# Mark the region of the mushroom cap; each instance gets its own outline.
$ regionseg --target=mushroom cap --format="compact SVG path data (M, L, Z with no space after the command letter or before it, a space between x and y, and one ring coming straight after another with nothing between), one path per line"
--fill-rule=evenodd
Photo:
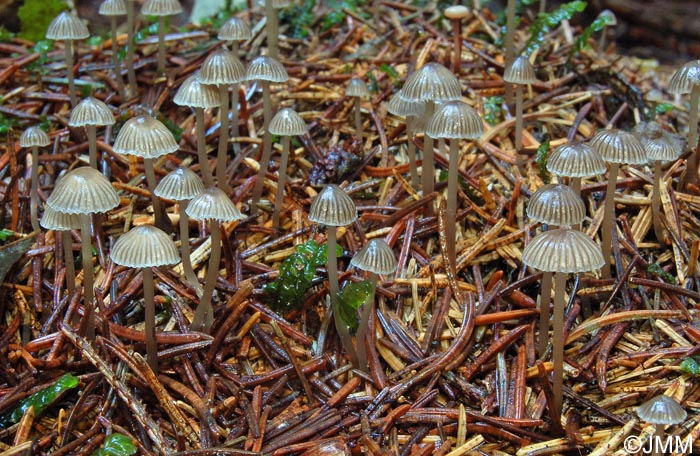
M462 101L451 101L442 105L434 114L429 121L426 130L426 134L433 138L460 139L477 139L483 135L483 123L477 111Z
M121 154L138 156L145 158L156 158L169 153L175 152L179 147L173 135L163 123L150 116L143 115L130 119L123 125L118 134L113 146L114 151Z
M250 39L253 36L250 28L246 21L237 17L232 17L223 24L219 30L217 38L223 41L242 41Z
M632 133L616 129L599 130L588 143L598 151L605 161L612 163L626 164L635 165L647 163L646 153L640 140Z
M655 139L649 139L643 142L644 147L648 158L651 161L673 161L680 157L683 151L682 142L680 144L667 136L663 136Z
M20 137L20 147L44 147L50 145L50 138L40 127L36 126L32 126L23 131Z
M531 195L526 211L529 218L535 221L542 223L560 226L565 225L569 226L581 223L585 217L585 205L583 201L570 187L560 184L549 184L540 188Z
M98 14L106 16L118 16L127 14L127 6L125 0L104 0L100 5Z
M178 201L182 201L189 200L204 192L205 188L203 183L199 176L188 168L180 166L162 178L155 188L154 193L157 197Z
M409 101L432 101L441 103L447 101L457 100L461 98L461 87L459 81L453 73L440 64L431 62L426 64L408 77L402 89L405 99Z
M368 98L370 95L369 89L366 83L361 79L357 77L354 77L349 80L349 82L344 95L351 97Z
M312 203L310 208L308 217L310 221L329 226L347 226L354 222L357 218L357 209L353 200L345 191L335 184L329 184L318 194Z
M389 245L382 239L375 238L368 241L353 257L350 262L351 265L359 269L367 271L372 273L385 275L394 273L397 268L397 261L395 253Z
M173 99L174 103L180 106L184 106L192 108L212 108L217 107L221 104L218 91L210 85L202 84L199 78L199 70L185 80L178 89Z
M46 39L57 40L79 40L88 38L90 34L86 26L79 17L68 11L63 11L56 16L49 25L46 34Z
M68 125L72 127L79 127L91 125L100 126L113 125L115 121L113 113L105 103L100 100L93 97L86 97L72 109L69 120Z
M462 19L470 14L470 10L467 6L461 5L454 5L445 9L444 16L449 19Z
M186 209L186 214L192 219L201 221L206 220L215 220L221 222L229 222L244 219L245 217L223 191L215 187L210 187L192 199Z
M606 22L607 26L613 26L617 25L617 21L616 16L613 11L607 9L602 10L598 16L599 17L601 17L606 18Z
M183 10L179 0L146 0L141 9L141 13L145 15L158 16L170 16L180 14Z
M48 230L62 231L66 231L74 229L80 229L81 225L80 220L80 216L77 214L71 214L58 211L47 205L44 208L44 212L40 222L41 227Z
M506 68L504 73L503 80L510 83L519 84L530 84L536 81L536 77L534 67L526 56L521 55L516 58L509 67Z
M700 60L693 60L686 63L674 72L669 81L668 86L669 93L680 94L686 94L691 92L694 86L700 84Z
M276 113L274 117L270 120L269 130L271 134L285 136L297 136L305 134L307 130L307 126L301 117L292 108L284 108Z
M47 205L57 211L69 214L85 214L106 212L117 206L120 200L116 192L107 178L98 171L90 167L80 167L67 173L58 180L52 193L47 200Z
M645 402L637 408L637 414L642 421L652 424L659 425L669 425L681 423L686 419L687 413L684 408L679 405L673 398L665 395L659 395Z
M132 228L126 233L119 237L111 249L110 257L115 264L133 268L144 268L178 264L181 260L176 245L165 232L153 226L143 225Z
M559 146L553 150L547 159L546 167L548 171L558 176L577 178L584 177L589 177L603 174L606 170L605 162L600 154L592 147L588 144L577 141L573 141Z
M395 115L404 117L409 116L421 116L425 109L425 102L421 100L407 100L404 96L403 90L401 88L389 101L387 107L388 112Z
M219 48L207 57L200 68L199 79L200 83L210 85L228 85L237 84L245 80L245 70L242 64L236 56L230 51L224 48Z
M557 229L540 233L526 246L522 253L522 262L526 265L545 272L552 272L575 273L589 271L600 268L605 264L601 249L598 245L582 232L568 229Z
M246 71L245 80L258 80L267 81L275 83L282 83L288 81L289 77L287 72L283 65L277 60L271 57L263 55L258 57L251 61Z

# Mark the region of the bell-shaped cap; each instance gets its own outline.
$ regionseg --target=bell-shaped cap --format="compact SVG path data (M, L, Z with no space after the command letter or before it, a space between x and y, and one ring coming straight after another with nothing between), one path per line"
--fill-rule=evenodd
M460 139L477 139L483 135L483 123L477 111L472 108L467 104L461 101L451 101L442 105L434 114L431 118L426 128L426 134L433 138Z
M459 82L455 75L443 66L437 63L427 63L408 77L402 89L405 98L410 101L433 101L439 103L447 101L457 100L461 98L461 87Z
M20 137L20 147L44 147L49 145L50 141L49 137L40 127L36 126L32 126L24 130Z
M412 116L421 116L425 110L425 101L419 100L408 100L405 98L403 90L401 88L389 101L387 107L388 112L394 115L403 117Z
M80 167L67 173L58 180L52 193L47 200L47 205L57 211L70 214L86 214L106 212L117 206L120 200L116 192L106 177L96 170L90 167Z
M63 11L56 16L49 25L46 34L46 39L57 40L79 40L88 38L90 34L85 24L75 15L68 11Z
M100 5L98 14L105 16L119 16L127 14L127 7L126 0L104 0Z
M588 143L598 151L605 161L613 163L636 165L647 163L646 153L640 140L632 133L616 129L599 130Z
M393 250L384 240L375 238L368 241L366 245L357 252L350 261L351 265L358 269L364 270L372 273L385 275L394 273L397 268L397 261L396 256Z
M370 94L369 89L366 83L361 79L357 77L350 78L350 80L346 89L345 95L350 97L369 98Z
M204 192L205 188L203 183L199 176L188 168L181 166L163 177L157 185L154 190L155 195L161 198L177 201L182 201L189 200Z
M292 108L284 108L276 113L274 117L270 120L269 130L271 134L283 136L297 136L305 134L307 130L307 126L301 117Z
M218 91L213 86L201 83L199 79L199 70L185 80L178 89L172 101L177 105L193 108L202 108L204 109L217 107L221 104Z
M113 113L105 103L100 100L93 97L86 97L72 109L68 124L70 127L78 127L91 125L100 126L113 125L115 121Z
M274 83L283 83L288 81L289 77L287 72L283 65L278 61L271 57L262 55L251 61L246 71L246 80L255 80L268 81Z
M141 13L145 15L156 16L170 16L180 14L183 10L179 0L146 0L141 9Z
M647 156L650 161L673 161L680 157L683 151L682 142L677 142L666 136L663 136L655 139L649 139L643 142Z
M333 184L329 184L317 195L311 205L308 217L310 221L329 226L347 226L354 222L357 218L357 209L355 204L351 197L337 185Z
M72 214L60 212L47 205L44 208L44 212L40 222L41 227L48 230L61 231L66 231L76 229L80 229L81 225L79 214Z
M444 16L449 19L456 20L462 19L468 16L471 10L466 6L462 5L452 5L454 6L447 7L444 12Z
M700 60L693 60L683 65L677 70L673 74L669 80L668 89L670 93L679 94L687 94L691 92L694 86L700 84Z
M506 68L504 72L503 80L510 83L519 84L530 84L536 81L536 77L534 67L526 56L521 55L516 58L509 67Z
M658 425L671 425L683 422L687 418L687 413L684 408L679 405L673 398L662 394L647 401L637 408L637 414L641 420L647 423Z
M219 48L207 57L200 68L199 80L202 84L213 85L228 85L237 84L245 80L245 70L242 64L232 52L224 48Z
M176 151L179 147L173 135L164 124L152 117L143 115L129 119L121 128L116 138L113 148L114 151L121 154L138 156L145 158L156 158Z
M192 219L201 221L206 220L213 220L221 222L230 222L246 218L223 191L215 187L210 187L192 199L186 209L186 214Z
M603 174L606 170L605 162L600 154L588 144L576 141L574 141L561 145L554 149L547 159L546 167L548 171L555 175L574 178L579 178L595 176Z
M567 229L557 229L540 233L526 246L522 253L522 262L526 265L545 272L551 272L574 273L590 271L601 268L604 264L604 260L600 246L580 231Z
M176 245L165 232L153 226L147 225L134 227L117 239L111 250L110 257L115 264L133 268L145 268L178 264L181 260Z
M565 225L569 226L581 223L585 217L585 206L583 201L570 187L560 184L549 184L540 188L531 195L526 211L529 218L537 222L557 226Z
M249 39L253 36L250 28L246 21L237 17L232 17L223 24L219 30L217 38L223 41L244 41Z

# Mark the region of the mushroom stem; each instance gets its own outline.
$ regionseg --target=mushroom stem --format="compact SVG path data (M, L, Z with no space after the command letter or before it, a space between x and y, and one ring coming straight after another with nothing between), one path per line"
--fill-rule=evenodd
M67 75L68 85L68 90L70 99L71 107L75 107L77 103L77 98L75 94L75 88L73 70L73 59L72 40L64 40L65 56L65 62Z
M80 334L84 334L88 341L95 342L94 296L94 281L92 261L92 252L90 228L90 214L80 214L81 230L82 257L83 273L83 293L84 307L83 318L80 324Z
M554 276L555 288L554 308L553 317L553 338L552 342L553 356L553 390L556 412L557 417L561 416L563 401L563 367L564 361L563 354L564 336L563 336L565 297L566 273L560 272L556 272Z
M424 135L424 142L422 166L422 183L423 195L426 196L430 195L434 190L434 170L433 147L433 139L428 135ZM426 103L425 111L423 115L424 124L427 124L428 120L434 115L435 102L429 99ZM431 203L426 206L427 215L432 215L434 212L433 204Z
M540 0L539 9L539 13L545 13L546 11L547 0Z
M166 66L165 51L165 30L166 26L165 21L165 16L160 15L158 19L158 64L157 71L158 75L164 75Z
M127 0L127 74L130 91L132 96L136 95L138 90L136 75L134 67L134 61L135 55L134 51L135 45L134 35L135 23L135 9L134 4L136 0Z
M146 267L142 269L143 275L143 283L145 307L145 322L146 344L147 360L148 364L154 372L158 373L158 365L157 346L156 335L155 312L154 294L153 273L151 267Z
M651 456L662 456L662 453L659 448L664 440L665 432L664 433L665 424L654 424L654 432L650 439L652 439L651 444Z
M526 157L522 153L523 144L522 140L523 132L523 88L522 84L516 84L516 114L515 137L515 145L517 157L516 162L521 175L525 176L525 167Z
M218 188L224 191L226 190L226 164L228 141L228 133L229 129L228 116L229 103L228 96L228 85L219 85L220 103L220 124L219 141L216 168L216 176Z
M543 358L546 352L549 339L549 329L550 309L553 272L544 272L541 280L540 297L540 319L538 339L538 354L540 358Z
M362 124L361 111L361 102L360 97L354 97L354 111L356 134L357 137L361 142L363 138Z
M96 125L86 125L89 146L89 160L90 166L94 169L98 170L97 154L96 133Z
M580 177L575 177L571 179L571 187L576 194L576 195L580 197L581 195L581 186L582 178Z
M337 243L335 226L329 226L327 230L327 270L329 281L329 288L332 311L337 332L342 344L350 358L353 366L358 366L358 362L357 357L347 325L343 321L340 313L338 297L339 288L338 279L336 248Z
M656 160L654 164L654 177L651 202L652 206L652 217L654 230L657 240L662 245L664 241L664 233L660 218L661 217L660 210L661 200L660 202L661 179L661 161Z
M356 339L358 363L358 367L364 372L369 373L369 367L367 357L366 337L369 321L370 314L374 308L374 300L378 277L376 273L370 273L369 278L371 285L372 292L362 307L360 319L356 335Z
M604 212L602 224L602 252L605 263L601 270L601 274L602 278L611 278L611 268L610 257L612 249L612 230L614 226L615 211L614 208L614 201L616 189L616 184L619 167L619 163L611 163L608 180L604 206Z
M261 81L263 90L264 122L263 150L260 162L258 175L254 187L251 208L251 215L257 214L257 205L262 195L264 180L266 175L271 154L271 135L268 128L272 116L271 114L270 81Z
M117 18L113 14L110 18L110 23L112 43L112 59L119 95L122 102L126 99L126 90L122 74L118 56L117 24Z
M700 84L695 84L692 89L690 95L690 99L688 143L691 152L686 162L686 170L683 179L683 184L684 186L690 183L697 182L697 156L698 134L698 114L700 95Z
M458 176L459 154L459 140L452 138L450 141L448 175L447 205L446 209L447 223L446 229L447 249L448 256L451 264L456 265L456 221L457 199Z
M185 200L179 202L179 218L180 238L182 263L185 276L190 285L194 288L199 298L201 298L203 294L203 289L197 278L192 266L190 256L189 233L189 221L186 210L189 201Z
M282 153L279 171L279 175L275 199L275 203L272 222L272 227L279 227L280 214L285 192L284 187L286 180L286 173L290 144L290 136L283 136L282 141L283 150Z
M455 76L459 77L461 69L461 56L462 48L461 25L461 18L454 18L453 21L454 47L453 68L453 72Z
M237 83L232 86L231 101L230 105L231 119L231 137L238 138L240 134L239 131L239 115L238 111L239 97L239 87ZM240 143L236 141L233 143L233 147L235 155L239 155L241 151ZM238 58L237 51L236 53L236 58Z
M204 125L204 112L203 108L196 107L194 108L195 114L197 133L197 150L198 158L204 183L206 188L214 186L212 174L206 149L206 141Z
M505 56L504 67L506 68L510 67L515 57L514 35L515 33L515 18L516 0L508 0L507 3L506 24L505 47ZM513 89L511 84L505 84L505 101L508 106L512 107L513 99Z
M64 257L64 261L66 272L66 284L69 295L72 296L75 290L75 272L71 231L67 230L61 232L62 234L62 238Z
M273 5L273 0L265 0L265 13L267 24L268 55L274 59L278 59L278 23L276 11Z
M419 190L420 188L420 181L417 168L416 147L413 139L415 127L414 126L417 119L415 116L407 116L406 121L406 130L408 146L408 150L407 151L409 159L410 172L412 184L414 189Z
M31 155L32 159L31 174L31 191L30 206L31 222L33 231L38 232L41 230L38 218L38 204L39 200L38 191L38 147L33 145Z
M171 232L171 231L162 218L162 213L160 201L154 192L154 190L157 184L156 182L153 159L149 158L144 158L144 163L145 175L151 196L154 213L155 225L167 232Z
M195 331L208 331L213 322L213 313L212 300L218 274L221 252L221 239L219 223L215 220L210 220L211 230L210 236L211 242L211 249L204 290L191 325L191 329Z

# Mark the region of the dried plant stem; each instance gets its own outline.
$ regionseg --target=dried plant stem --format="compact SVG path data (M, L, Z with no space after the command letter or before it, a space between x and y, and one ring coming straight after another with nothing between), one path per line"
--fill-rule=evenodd
M290 136L283 136L282 140L283 150L281 158L277 188L272 222L273 227L279 227L280 214L285 192L284 188L286 180L286 171L288 160L290 145Z
M612 248L612 230L614 226L615 213L614 206L614 201L616 190L616 184L619 167L619 163L611 163L610 168L604 206L604 214L602 224L602 242L603 240L602 251L605 263L601 271L602 278L611 278L611 266L610 259Z
M89 160L90 166L94 169L98 169L97 151L96 136L96 125L86 125L89 147Z
M65 54L65 61L68 84L68 90L70 99L71 107L74 108L77 104L77 98L75 94L75 87L73 71L73 57L72 40L65 40L64 44Z
M191 329L195 331L208 331L213 322L213 311L212 300L218 274L221 254L221 239L219 223L215 220L210 220L211 234L210 232L211 244L211 249L204 290L191 325Z
M135 51L134 53L135 43L134 37L135 27L135 5L134 7L135 0L127 0L127 73L130 92L130 96L136 96L138 89L136 75L134 67Z
M267 24L267 31L268 53L269 56L277 60L278 58L278 23L276 11L273 5L273 0L265 0L265 13Z
M354 111L355 123L356 135L359 140L362 141L363 137L362 125L361 110L361 101L360 97L354 97Z
M94 292L94 274L92 264L92 252L90 228L90 214L80 214L81 230L82 259L83 271L83 293L84 307L83 318L80 324L80 333L84 335L88 341L95 342Z
M417 120L416 116L407 116L406 121L406 130L408 146L407 154L408 152L410 170L411 180L414 189L419 190L420 188L420 180L417 168L416 147L413 139L415 128L415 123Z
M563 368L564 360L563 355L564 337L563 339L565 300L566 273L556 272L554 276L555 288L554 309L552 325L553 325L553 341L552 345L553 353L553 391L555 400L556 416L561 416L563 401Z
M451 264L456 264L456 222L457 200L458 175L459 157L459 139L452 138L450 141L449 164L448 169L448 184L446 214L447 220L446 228L447 250Z
M206 150L206 141L204 125L204 112L203 108L194 108L197 132L197 148L198 160L200 165L202 177L206 188L214 186L214 184L208 157Z
M32 229L36 232L40 232L41 228L39 224L38 215L38 206L39 202L38 189L38 147L33 145L31 155L32 159L31 174L31 185L30 206L30 210Z
M660 219L661 215L660 210L661 203L660 199L661 181L661 161L656 160L654 164L654 177L651 202L652 206L652 218L654 230L657 240L657 241L663 245L664 241L664 235L662 223Z
M515 84L516 96L516 113L515 136L515 147L517 156L516 161L517 166L523 176L525 175L525 163L527 159L525 155L522 152L523 144L522 140L523 134L523 84Z
M360 321L357 329L356 340L358 364L359 369L367 373L370 373L370 369L367 358L366 338L370 315L374 308L374 302L375 294L378 278L376 273L369 273L369 279L372 291L363 306L361 312Z
M354 366L358 366L358 362L357 355L355 351L349 329L343 320L340 314L338 295L339 289L337 265L336 248L337 244L336 233L337 228L333 226L329 226L327 230L327 265L331 306L337 333L343 346L350 357L351 361Z
M156 337L155 312L153 273L151 267L142 268L143 278L143 283L145 307L145 322L146 344L146 348L148 365L157 373L158 369L157 344Z
M157 72L159 76L165 74L166 65L165 52L165 28L166 30L165 16L160 15L158 19L158 63Z
M201 300L203 293L203 289L197 278L192 266L190 256L189 233L189 219L186 213L188 202L189 201L186 200L179 202L179 218L180 238L182 263L185 276L188 282L194 289Z
M549 328L550 310L553 274L552 272L544 272L541 280L540 297L540 319L538 339L538 354L541 359L544 356L546 352L549 339Z
M426 196L430 194L434 191L434 165L433 150L434 144L433 140L430 136L426 135L424 137L424 145L422 165L422 183L423 195ZM433 116L435 107L434 101L428 99L423 117L424 125ZM428 204L426 207L426 215L430 215L434 214L433 204Z
M166 231L170 232L166 226L166 221L162 219L162 213L160 201L154 192L157 182L156 182L153 159L149 158L144 158L144 163L145 175L149 189L154 212L155 224L158 228L166 227Z
M254 187L251 208L251 215L257 214L257 205L262 195L264 185L264 181L267 171L272 149L271 138L269 131L269 125L272 115L270 91L270 81L261 81L262 85L263 93L264 123L263 147L258 174Z
M228 121L228 111L229 107L228 92L228 85L219 85L220 103L220 129L216 168L216 173L217 185L219 189L226 191L226 161L227 155L229 126Z

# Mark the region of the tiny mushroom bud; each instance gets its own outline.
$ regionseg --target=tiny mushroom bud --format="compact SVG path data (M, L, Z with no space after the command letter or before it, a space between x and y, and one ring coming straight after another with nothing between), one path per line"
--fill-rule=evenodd
M363 136L362 129L361 110L360 106L362 98L369 98L370 94L369 90L365 82L359 78L355 77L349 80L345 95L354 99L355 123L356 135L361 141Z
M112 48L112 61L119 93L122 100L126 100L126 90L119 62L118 51L117 26L117 16L128 15L126 0L104 0L100 5L98 13L103 16L108 16L110 19L110 29Z
M182 6L178 0L146 0L143 5L142 10L142 14L152 16L158 16L158 64L157 71L159 75L164 75L166 66L165 51L165 31L166 27L165 18L169 16L179 15L182 11Z
M454 5L445 9L444 14L446 18L451 20L453 24L454 45L453 62L452 72L457 76L460 76L461 66L461 54L462 46L461 25L461 21L470 15L470 10L467 6L461 5Z
M506 67L503 78L505 82L515 84L516 88L516 119L515 142L515 148L518 155L517 165L523 175L525 171L524 164L526 157L521 154L522 149L523 115L523 86L535 82L536 78L534 68L526 56L521 55L514 60L510 66Z
M38 203L39 199L38 190L38 148L47 146L51 143L47 134L37 126L32 126L25 130L20 137L20 147L31 147L31 155L32 159L31 168L31 188L30 211L32 229L37 232L40 231L38 219Z
M71 107L75 106L77 102L75 91L73 68L72 41L85 39L90 36L88 29L77 16L67 11L63 11L56 16L49 25L46 34L47 39L64 41L65 59Z

